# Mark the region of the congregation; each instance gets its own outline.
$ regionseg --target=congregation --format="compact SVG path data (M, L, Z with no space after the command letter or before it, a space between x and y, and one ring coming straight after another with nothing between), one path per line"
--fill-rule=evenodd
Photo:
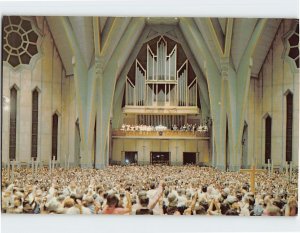
M36 174L30 172L30 168L17 168L14 172L14 180L9 180L8 170L2 167L2 213L56 214L112 214L147 215L207 215L211 216L220 215L255 216L296 216L298 212L298 172L295 170L288 181L282 172L276 171L271 175L266 172L256 174L255 193L250 192L249 175L245 173L235 172L225 172L209 167L201 167L192 165L182 166L172 166L156 165L136 166L109 166L102 170L74 168L69 169L57 167L50 172L46 167L39 168Z

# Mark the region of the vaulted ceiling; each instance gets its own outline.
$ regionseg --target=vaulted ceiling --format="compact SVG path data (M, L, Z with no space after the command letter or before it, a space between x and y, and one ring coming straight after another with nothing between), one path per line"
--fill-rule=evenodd
M212 55L217 66L220 67L220 60L218 52L218 45L224 50L226 32L227 18L193 18L206 43L209 50ZM105 61L108 61L112 55L119 41L129 24L131 18L105 17L99 17L99 29L101 49ZM232 61L234 68L238 68L241 58L246 48L258 20L253 18L238 18L233 20L233 27L232 31L230 57ZM78 41L79 47L87 67L91 65L94 56L94 42L93 21L92 17L67 17L70 23ZM257 44L253 58L252 76L257 77L263 63L272 43L280 23L281 19L269 19L262 35ZM48 23L68 75L73 73L72 60L72 50L68 41L62 24L58 17L51 16L47 18ZM161 33L167 34L170 38L175 37L173 30L168 30L168 26L177 27L180 18L145 18L146 24L156 25L157 31L161 28ZM151 33L155 36L155 32L152 31Z

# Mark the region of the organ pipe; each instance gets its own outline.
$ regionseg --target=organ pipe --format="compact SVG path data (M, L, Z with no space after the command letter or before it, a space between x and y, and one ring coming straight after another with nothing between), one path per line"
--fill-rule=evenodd
M150 45L147 43L147 48L146 70L136 58L135 65L135 84L127 77L125 92L126 90L125 99L125 105L146 106L151 106L155 105L164 106L197 106L197 92L198 90L196 77L192 82L189 82L188 77L189 72L188 67L188 60L185 61L177 71L177 46L176 44L168 55L168 44L162 35L156 44L156 55L151 49ZM165 119L161 119L165 124L170 125L174 120L167 118ZM150 116L142 119L143 121L152 122L152 117ZM177 123L182 121L181 116L177 118Z
M155 126L162 125L167 126L171 130L173 125L182 126L186 121L186 116L184 115L138 115L137 118L137 124L140 125Z

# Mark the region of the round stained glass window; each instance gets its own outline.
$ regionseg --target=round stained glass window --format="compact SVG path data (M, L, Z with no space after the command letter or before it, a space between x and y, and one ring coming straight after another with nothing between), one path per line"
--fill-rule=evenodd
M299 68L299 23L297 23L296 27L293 33L287 38L289 45L289 51L288 56L292 59L293 59L295 63L297 68Z
M21 64L25 64L25 65L29 64L31 60L38 52L38 44L39 34L33 29L31 20L24 19L18 16L4 16L3 19L3 60L8 62L12 67L16 67Z

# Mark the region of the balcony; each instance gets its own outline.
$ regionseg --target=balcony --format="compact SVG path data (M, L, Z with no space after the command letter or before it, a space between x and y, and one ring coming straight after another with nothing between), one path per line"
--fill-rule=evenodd
M113 130L112 133L112 137L115 138L147 138L168 139L209 139L209 132L207 131L185 131L175 130L155 131L135 131L117 130Z

